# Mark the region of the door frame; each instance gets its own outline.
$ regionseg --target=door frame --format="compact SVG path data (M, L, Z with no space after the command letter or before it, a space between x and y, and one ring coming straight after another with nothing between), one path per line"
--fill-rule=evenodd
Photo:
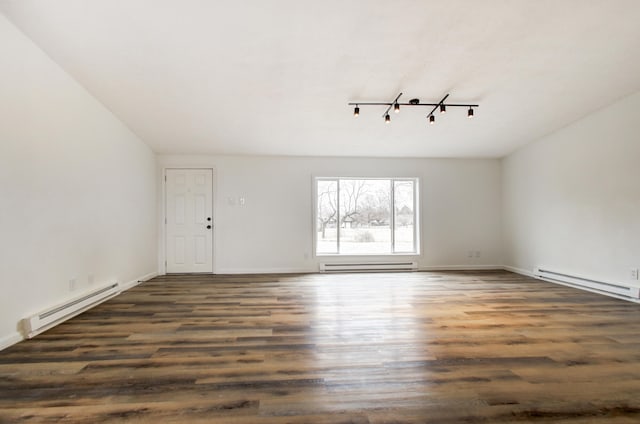
M216 274L217 266L216 254L217 236L216 205L217 186L216 169L208 166L163 166L160 171L160 178L159 215L158 230L159 228L159 244L158 265L160 275L167 275L167 252L166 209L167 205L166 192L166 182L167 170L210 170L212 174L212 190L211 203L212 223L213 227L212 232L212 274Z

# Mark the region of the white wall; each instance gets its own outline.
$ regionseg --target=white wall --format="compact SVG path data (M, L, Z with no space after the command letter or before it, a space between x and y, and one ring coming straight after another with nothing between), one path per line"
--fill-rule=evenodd
M0 14L0 164L0 291L0 349L17 339L17 323L23 317L75 296L88 289L91 275L94 287L112 281L129 282L156 270L156 191L155 156L150 149ZM71 292L69 281L76 278L77 289Z
M194 156L160 155L158 159L158 182L167 167L213 167L215 173L214 192L214 269L217 273L317 271L320 259L313 257L312 176L419 177L421 185L422 239L421 255L416 258L422 268L436 267L469 266L476 267L501 265L501 172L499 160L485 159L382 159L225 156ZM158 196L159 223L158 232L162 235L164 219L163 188L160 184ZM159 271L164 271L164 241L161 235L159 245ZM467 258L468 250L481 250L481 258ZM240 196L246 198L246 205L240 206L237 201ZM235 205L230 205L229 198L237 200Z
M504 237L505 264L528 272L539 265L613 282L630 281L630 268L640 268L640 120L637 115L640 108L640 93L636 93L518 151L503 160Z

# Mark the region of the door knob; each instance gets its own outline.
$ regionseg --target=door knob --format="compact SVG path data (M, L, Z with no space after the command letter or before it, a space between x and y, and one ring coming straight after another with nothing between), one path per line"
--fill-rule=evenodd
M207 225L207 229L211 229L213 227L211 225Z
M212 218L211 217L207 217L207 221L211 221Z

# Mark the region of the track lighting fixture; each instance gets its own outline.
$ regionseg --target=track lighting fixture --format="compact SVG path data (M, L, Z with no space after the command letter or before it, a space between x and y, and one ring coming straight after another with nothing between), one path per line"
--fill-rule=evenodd
M427 106L432 107L431 111L426 115L430 124L435 124L435 119L434 112L439 109L441 114L446 113L448 107L464 107L468 108L467 116L471 119L474 115L474 109L480 106L477 104L444 103L449 96L447 93L438 103L421 103L419 99L415 98L411 99L408 103L401 103L398 101L403 93L399 93L393 101L389 102L359 102L357 103L351 102L347 104L355 106L354 112L354 116L359 116L360 109L359 105L370 106L388 106L382 116L383 116L385 123L390 123L390 117L389 113L392 107L395 113L399 113L400 109L400 106Z

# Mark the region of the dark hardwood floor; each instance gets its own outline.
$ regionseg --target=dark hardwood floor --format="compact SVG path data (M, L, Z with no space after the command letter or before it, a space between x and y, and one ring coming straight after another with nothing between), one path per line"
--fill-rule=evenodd
M640 423L640 305L530 279L507 272L420 272L384 274L217 276L166 276L149 281L39 336L0 352L0 423L38 422L233 423L502 423L507 422Z

